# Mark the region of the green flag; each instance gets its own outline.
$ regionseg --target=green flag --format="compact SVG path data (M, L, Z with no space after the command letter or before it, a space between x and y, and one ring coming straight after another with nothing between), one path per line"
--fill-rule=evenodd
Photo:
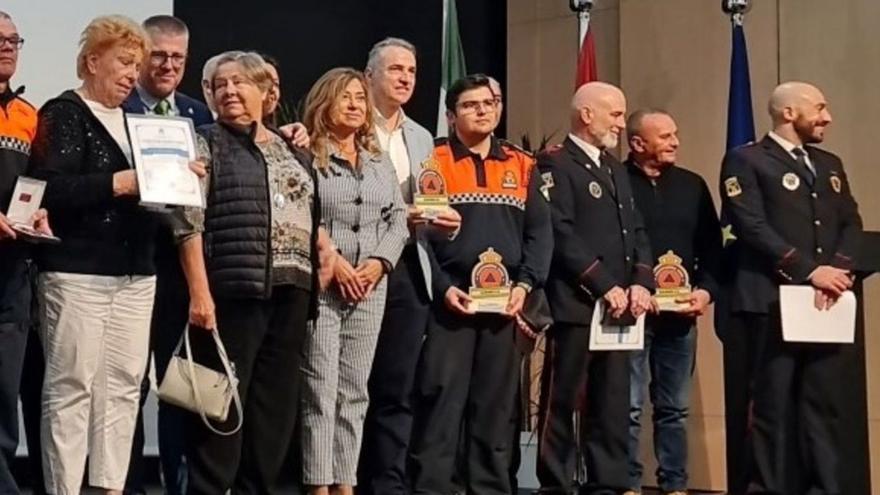
M442 60L440 92L437 129L437 137L444 137L448 135L448 127L445 114L445 99L448 89L452 83L466 75L465 60L464 54L459 33L456 4L456 0L443 0L443 21L444 25L442 35Z

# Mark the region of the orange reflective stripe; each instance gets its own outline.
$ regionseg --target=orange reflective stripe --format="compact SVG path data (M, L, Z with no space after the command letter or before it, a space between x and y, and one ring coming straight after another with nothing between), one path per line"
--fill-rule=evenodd
M507 198L523 204L527 198L530 175L536 163L532 158L518 151L507 148L503 148L508 156L507 160L502 161L488 157L484 162L486 177L486 186L477 185L476 168L472 159L468 157L456 162L450 146L443 144L434 148L434 158L446 183L448 194L452 197L459 195L485 194Z
M14 98L5 109L0 110L0 136L20 141L29 147L33 140L36 132L37 124L37 111L27 103L18 98Z

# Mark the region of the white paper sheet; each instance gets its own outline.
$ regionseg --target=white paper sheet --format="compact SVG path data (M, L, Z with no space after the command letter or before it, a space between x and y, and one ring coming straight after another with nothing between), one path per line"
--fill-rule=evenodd
M601 299L596 302L591 323L589 350L594 351L619 351L642 350L644 346L644 331L645 315L643 314L637 318L635 325L627 326L610 326L602 325L603 316L605 311L605 301Z
M780 291L783 339L787 342L836 343L854 343L857 302L855 296L851 291L845 291L834 306L827 310L818 310L814 303L815 292L812 286L782 285Z

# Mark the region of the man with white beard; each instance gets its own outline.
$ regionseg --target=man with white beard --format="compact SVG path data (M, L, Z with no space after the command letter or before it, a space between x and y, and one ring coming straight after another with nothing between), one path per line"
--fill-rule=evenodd
M541 486L540 493L569 494L575 490L576 458L573 412L581 408L580 443L587 480L578 492L592 495L619 494L628 491L629 352L590 352L588 348L591 318L596 300L604 299L611 318L637 317L652 308L651 290L654 286L651 251L641 217L635 207L627 170L607 151L616 147L625 125L626 99L619 89L608 84L595 82L581 86L572 99L571 114L571 132L561 145L538 156L538 164L543 181L542 192L550 202L555 246L546 292L555 324L548 332L540 407L537 473ZM576 408L579 399L586 398L587 407Z

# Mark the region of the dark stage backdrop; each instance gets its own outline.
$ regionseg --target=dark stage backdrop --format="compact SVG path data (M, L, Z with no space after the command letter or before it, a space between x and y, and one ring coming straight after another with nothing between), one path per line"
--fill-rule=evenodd
M441 57L442 0L175 0L174 13L188 24L191 34L188 65L182 87L185 93L201 99L200 81L203 64L210 57L223 51L236 49L254 50L272 55L280 61L283 99L292 108L299 109L301 101L313 83L326 71L336 66L350 66L363 70L371 45L387 36L401 37L412 42L418 49L418 75L414 96L405 109L410 116L433 133L436 129ZM468 72L483 72L506 84L506 2L502 0L458 0L459 26L466 59ZM498 133L503 136L505 131L503 121Z

